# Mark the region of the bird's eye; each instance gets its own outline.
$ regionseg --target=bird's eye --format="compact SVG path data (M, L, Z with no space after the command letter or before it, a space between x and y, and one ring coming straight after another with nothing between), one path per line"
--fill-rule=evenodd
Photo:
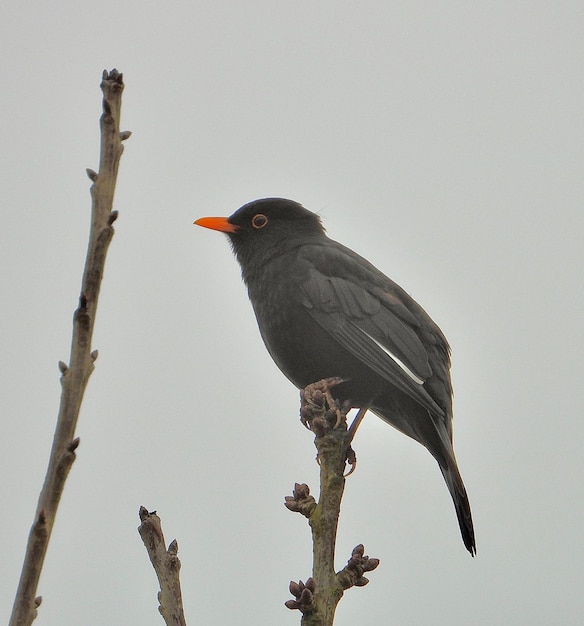
M263 214L258 214L254 215L251 221L252 225L255 229L260 229L266 226L268 222L268 218Z

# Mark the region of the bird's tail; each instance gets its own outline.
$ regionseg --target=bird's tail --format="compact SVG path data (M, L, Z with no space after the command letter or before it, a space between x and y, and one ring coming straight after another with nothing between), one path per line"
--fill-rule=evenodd
M476 553L476 545L471 510L465 487L456 462L454 455L449 456L446 463L439 462L440 468L454 503L462 538L465 546L473 557Z

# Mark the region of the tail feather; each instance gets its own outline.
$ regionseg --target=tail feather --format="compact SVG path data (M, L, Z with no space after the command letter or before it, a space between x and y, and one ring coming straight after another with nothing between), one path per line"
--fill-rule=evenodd
M444 478L452 498L456 512L463 541L466 548L472 556L476 556L476 546L474 530L470 506L465 487L455 459L453 456L446 465L439 463Z

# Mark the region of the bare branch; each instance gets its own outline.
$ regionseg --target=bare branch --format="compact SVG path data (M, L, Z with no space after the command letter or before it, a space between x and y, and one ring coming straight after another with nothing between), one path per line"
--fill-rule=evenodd
M322 380L301 390L301 421L316 434L315 442L320 466L320 492L318 504L310 494L308 486L296 484L292 495L285 498L286 507L307 517L312 531L313 545L313 574L305 583L292 581L289 589L295 599L285 602L287 608L301 610L303 626L332 626L336 608L345 590L353 586L364 586L369 580L362 575L367 571L371 571L379 565L379 560L364 556L364 549L361 544L354 549L346 567L337 574L334 569L335 546L340 508L346 477L344 473L347 461L354 466L356 459L350 444L355 433L347 428L346 416L350 409L348 403L340 405L333 400L330 391L341 379L334 378Z
M67 476L75 459L75 450L79 444L79 439L74 438L80 408L86 385L94 367L97 351L91 352L91 344L101 282L103 275L107 251L114 233L111 218L114 193L119 162L123 151L119 128L122 92L124 87L122 74L115 69L108 73L104 70L100 87L103 93L103 113L100 119L101 135L101 148L99 174L88 168L87 174L94 183L91 188L92 206L92 216L88 247L78 307L74 314L72 343L69 364L59 361L62 390L59 412L46 476L39 498L34 522L30 531L21 575L9 626L29 626L35 618L42 598L35 596L55 517Z
M183 608L180 581L179 577L181 564L177 555L178 547L176 540L172 541L167 550L161 525L161 521L154 511L149 513L145 507L141 506L139 512L141 523L138 530L146 548L160 585L160 591L158 595L159 604L159 610L167 626L186 626Z

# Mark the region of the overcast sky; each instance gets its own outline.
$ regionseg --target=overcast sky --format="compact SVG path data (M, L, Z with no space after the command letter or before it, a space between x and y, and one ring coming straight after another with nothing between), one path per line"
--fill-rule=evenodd
M107 263L93 346L100 352L77 425L81 443L65 492L38 591L44 598L37 625L158 624L156 579L136 529L140 504L160 513L168 542L177 537L188 624L294 625L301 616L284 608L289 582L310 576L311 546L307 520L283 508L295 480L319 489L312 436L298 422L298 393L272 362L262 344L235 261L224 236L191 225L202 215L229 215L248 200L273 195L293 198L321 215L330 235L362 254L411 293L441 326L452 346L455 395L455 447L474 513L478 556L472 560L462 545L452 504L435 461L425 449L369 414L354 443L360 462L344 493L336 567L341 568L358 542L382 562L366 588L349 590L337 608L337 626L581 624L584 504L582 356L584 157L584 13L581 2L331 2L151 2L57 2L3 3L0 13L0 202L1 384L0 489L0 622L8 619L54 429L60 390L57 360L68 360L72 316L78 297L89 222L90 199L85 167L98 168L101 70L116 67L125 74L122 128L132 130L121 164L115 204L120 215Z

